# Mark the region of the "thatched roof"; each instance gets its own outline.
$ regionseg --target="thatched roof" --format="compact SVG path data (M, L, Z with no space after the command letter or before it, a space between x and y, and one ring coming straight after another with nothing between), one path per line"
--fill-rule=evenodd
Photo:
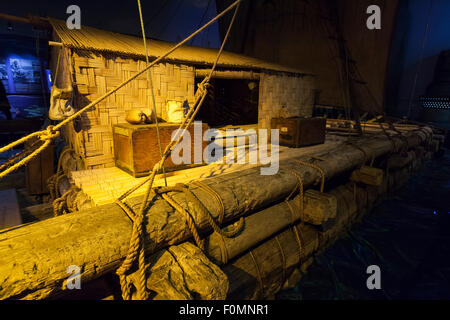
M70 30L66 25L65 21L49 18L49 21L60 40L66 47L104 53L108 53L123 56L128 56L140 58L145 57L145 52L142 38L121 34L86 26L79 29ZM242 55L224 51L219 60L218 67L241 68L255 70L262 70L300 74L311 74L307 72ZM196 46L184 45L168 56L165 60L169 61L199 65L211 65L214 63L218 50ZM148 48L150 58L156 58L162 55L175 45L173 43L152 39L148 39Z

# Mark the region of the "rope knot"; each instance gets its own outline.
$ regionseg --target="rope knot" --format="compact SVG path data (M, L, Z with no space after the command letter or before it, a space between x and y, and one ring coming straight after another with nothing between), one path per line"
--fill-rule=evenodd
M59 130L55 130L54 127L55 126L49 125L44 132L43 130L42 133L40 136L40 138L42 141L51 140L58 137L60 134Z

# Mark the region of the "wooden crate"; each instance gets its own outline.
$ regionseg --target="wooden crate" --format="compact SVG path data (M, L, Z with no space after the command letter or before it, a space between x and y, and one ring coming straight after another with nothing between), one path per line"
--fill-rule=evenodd
M294 147L300 147L321 144L325 142L326 119L321 117L305 118L296 117L294 118L272 118L271 123L271 129L279 129L279 144L283 146Z
M152 124L148 125L135 125L124 123L113 126L113 137L115 162L116 166L136 177L144 176L149 174L153 167L161 159L158 143L156 125ZM204 148L208 145L208 141L203 141L202 136L194 137L194 127L191 126L188 131L191 138L191 164L174 165L170 156L165 162L165 167L168 171L187 167L194 165L203 164L203 162L194 164L194 140L202 141L201 148L202 156ZM179 124L160 123L159 128L161 140L162 151L164 152L166 146L170 143L173 132L179 128ZM208 125L203 123L200 135L209 129Z

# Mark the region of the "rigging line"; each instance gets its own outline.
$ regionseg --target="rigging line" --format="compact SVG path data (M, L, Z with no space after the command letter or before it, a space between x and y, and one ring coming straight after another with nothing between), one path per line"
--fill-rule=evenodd
M144 200L140 208L140 215L145 208L152 187L155 174L155 168L159 166L161 162L163 163L166 158L167 153L179 142L184 133L191 124L204 100L206 95L204 91L198 98L193 108L189 111L187 116L184 121L180 126L180 130L184 126L183 132L179 135L177 139L173 140L166 148L164 152L164 157L155 165L153 170L151 176L140 183L135 187L131 189L122 195L118 200L122 200L126 197L131 193L144 184L148 183L147 189L144 195ZM236 0L233 4L223 11L204 26L189 37L184 40L177 45L180 45L188 41L192 37L200 31L204 29L208 25L209 25L234 7L236 7L231 21L221 47L217 54L215 62L210 72L204 79L201 83L208 83L214 70L221 55L235 18L241 2L243 0Z
M0 179L1 179L8 174L27 163L37 155L45 148L47 147L51 140L55 139L60 133L61 128L85 112L90 109L128 84L144 73L153 66L161 61L182 46L191 39L200 33L235 7L239 5L242 0L237 0L200 28L173 46L163 54L151 62L148 66L143 69L119 84L117 86L83 107L72 115L61 121L57 124L53 126L49 126L44 130L34 132L11 143L3 147L0 147L0 154L9 150L20 144L26 142L34 137L38 137L45 142L42 147L39 148L24 159L15 164L10 168L4 171L0 172ZM204 95L201 101L203 102Z
M144 28L145 28L154 21L154 20L162 11L170 1L168 0L163 0L162 6L147 20L148 21L144 23ZM151 25L150 26L151 28Z
M420 56L418 65L416 69L413 85L409 101L408 108L407 118L409 118L411 114L412 104L412 103L416 89L416 88L418 77L419 72L422 65L423 56L424 54L425 44L427 40L430 22L430 18L433 5L433 0L430 0L430 4L428 12L426 25L422 41L422 44Z
M148 69L147 72L148 83L149 83L151 94L153 106L154 119L155 119L157 137L159 150L161 158L163 158L163 153L161 143L160 133L159 129L155 98L154 93L153 83L151 73L151 69ZM137 0L138 7L142 34L145 53L146 59L146 67L149 63L147 43L145 33L145 27L144 27L142 11L140 0ZM161 167L163 174L164 178L165 186L167 186L167 180L164 165Z
M176 44L163 54L150 63L147 67L137 73L106 93L90 103L78 111L73 115L60 122L51 129L57 130L100 102L109 96L113 94L126 85L141 75L153 66L161 61L182 46L191 39L200 33L240 3L243 0L236 0L236 1L200 28L181 41ZM18 144L16 141L15 143L8 145L9 148ZM0 148L0 153L7 148L5 147Z
M333 59L334 55L334 52L339 51L339 47L337 43L334 46L332 43L332 39L327 40L329 41L325 41L327 47L330 52L330 58L334 60L337 69L338 77L341 87L342 100L344 107L344 112L346 112L347 104L345 90L344 86L345 86L343 77L341 69L342 69L342 63L337 59ZM333 35L336 39L338 37L337 32L331 25L331 21L323 21L319 16L319 23L325 33L325 36L332 37ZM317 8L320 15L325 15L324 10L327 16L330 16L328 11L323 9L319 2Z
M202 39L201 41L203 46L205 47L209 47L209 43L208 38L209 40L209 35L211 28L210 28L206 31L207 32L203 34ZM206 41L203 41L203 37L204 39Z
M179 10L183 1L184 0L179 0L177 4L177 6L173 15L172 16L173 19L168 19L168 21L165 25L161 30L158 35L158 38L161 38L163 34L164 34L166 30L169 26L170 24L174 19L178 13Z
M209 9L211 2L211 0L208 0L208 3L204 12L201 18L199 23L196 28L197 30L200 27L203 22L204 19ZM192 39L189 44L192 45L194 41L194 39Z

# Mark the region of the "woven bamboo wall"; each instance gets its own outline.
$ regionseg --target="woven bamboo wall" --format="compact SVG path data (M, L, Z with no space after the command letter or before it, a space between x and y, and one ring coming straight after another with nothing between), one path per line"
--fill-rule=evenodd
M64 128L64 135L68 143L83 159L87 169L103 168L114 166L114 154L112 136L112 125L125 122L125 117L128 110L136 108L149 113L152 106L151 92L147 79L147 74L145 73L115 93L81 116L81 130L76 132L72 123ZM60 60L59 72L63 74L58 77L57 86L67 85L72 75L79 91L75 94L75 107L81 108L110 90L116 87L123 81L145 68L145 61L93 53L81 50L73 50ZM310 76L283 76L266 74L261 72L259 99L259 128L270 128L270 121L272 117L287 116L312 116L313 100L314 78ZM194 98L194 88L195 68L192 66L168 63L160 63L153 67L151 72L158 116L163 119L167 117L165 107L167 100L187 101L192 105ZM56 60L57 55L54 51L52 62ZM53 72L55 72L55 63L53 62Z
M114 166L112 134L112 125L125 122L125 117L128 110L133 109L139 109L149 114L152 107L151 91L147 79L147 73L145 73L100 103L91 111L86 112L81 118L82 130L77 133L70 124L65 131L66 140L73 146L77 154L82 156L88 168L100 168ZM112 57L80 51L74 51L72 58L76 84L79 92L76 96L76 105L79 109L108 91L116 87L122 82L144 68L146 64L144 60L125 59L118 57ZM151 69L157 113L162 119L166 119L166 112L165 107L167 100L187 101L192 105L194 98L194 68L190 66L161 63Z
M300 76L274 75L261 73L259 89L259 99L258 122L259 128L270 129L271 118L286 117L304 116L308 117L312 116L314 101L314 92L315 88L313 76Z

